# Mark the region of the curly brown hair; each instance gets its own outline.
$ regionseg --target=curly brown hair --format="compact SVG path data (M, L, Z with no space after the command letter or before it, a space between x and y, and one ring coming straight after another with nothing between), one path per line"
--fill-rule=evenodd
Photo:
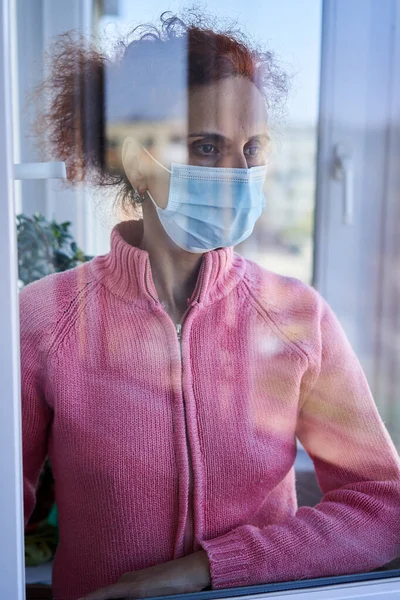
M277 108L287 96L288 77L278 64L272 52L259 49L238 29L232 25L219 32L215 20L189 11L184 19L166 12L160 16L160 27L151 24L136 26L126 39L117 44L115 56L111 58L101 50L94 37L89 40L77 32L68 32L59 36L47 52L48 76L34 89L33 97L37 103L37 116L34 129L37 143L42 153L50 153L52 157L66 163L68 181L72 183L84 181L96 186L116 186L116 202L127 209L134 204L132 187L123 169L113 168L106 159L110 144L106 134L107 124L121 112L121 100L129 98L129 119L133 121L143 118L144 102L153 107L153 118L167 117L177 102L174 96L177 81L183 72L188 93L194 86L205 85L228 77L243 76L253 82L261 92L268 108Z

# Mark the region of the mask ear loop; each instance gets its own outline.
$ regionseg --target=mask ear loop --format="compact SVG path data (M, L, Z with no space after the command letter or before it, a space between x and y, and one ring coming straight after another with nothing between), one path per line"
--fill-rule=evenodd
M172 170L170 170L157 160L145 147L141 146L141 147L148 155L153 161L166 171L171 174L172 174ZM157 204L153 198L149 190L146 190L147 193L157 210L162 210Z
M142 149L147 153L150 158L162 168L166 171L172 174L172 170L171 170L166 167L155 158L145 147L141 146Z

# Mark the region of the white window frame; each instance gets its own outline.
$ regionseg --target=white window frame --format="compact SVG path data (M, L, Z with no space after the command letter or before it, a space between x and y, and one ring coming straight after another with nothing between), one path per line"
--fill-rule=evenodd
M302 599L307 600L311 597L314 600L354 600L364 598L368 598L371 600L394 600L398 595L400 588L400 578L395 578L389 581L378 581L358 583L352 583L341 585L334 585L321 588L309 588L294 590L290 592L270 592L265 594L240 596L241 600L268 600L271 598L279 598L279 600L295 600Z
M384 215L388 157L386 132L384 126L388 122L393 90L390 84L394 45L400 34L393 26L395 11L399 14L399 0L324 0L321 73L321 85L317 177L316 230L314 285L325 297L341 320L356 352L360 356L368 376L374 367L366 361L374 352L373 347L379 325L376 321L377 299L370 291L380 290L380 271L373 262L381 250ZM353 216L351 225L344 224L344 185L333 177L334 148L339 142L348 149L354 174L353 197ZM368 137L370 128L378 132L371 143Z
M400 0L324 0L324 30L322 38L321 84L317 177L317 199L316 203L314 285L328 301L339 318L364 369L382 418L386 423L398 448L400 444L400 432L391 424L399 422L400 413L395 391L399 384L400 356L393 343L388 344L389 331L399 331L400 326L393 304L398 302L393 272L398 244L396 237L395 197L398 192L398 133L400 125L399 97L400 43ZM349 148L354 174L352 223L349 227L343 221L344 184L333 177L334 147L340 142Z
M15 203L13 165L13 151L11 69L12 60L11 29L11 16L15 8L15 0L0 0L0 129L3 133L4 143L0 145L0 214L0 279L2 283L0 290L0 333L2 341L1 352L0 385L3 395L3 401L0 406L0 480L2 484L0 520L1 537L8 542L0 544L0 597L15 600L24 600L25 594L22 481L21 436L18 301L17 282L17 253L15 219ZM248 599L278 597L283 600L301 596L318 600L350 600L358 598L374 598L395 600L400 591L400 577L320 587L296 589L292 591L280 591L258 594L244 594L240 597ZM329 0L325 5L327 11L333 3Z
M0 220L0 279L2 283L0 287L0 320L1 350L0 387L3 397L0 406L0 479L2 483L0 521L1 538L5 543L0 544L0 597L21 600L25 599L25 588L23 520L22 470L19 352L19 330L17 292L17 260L14 191L13 162L12 104L11 91L11 40L10 11L12 7L9 1L2 0L0 16L0 129L3 133L3 142L0 146L0 208L2 216Z

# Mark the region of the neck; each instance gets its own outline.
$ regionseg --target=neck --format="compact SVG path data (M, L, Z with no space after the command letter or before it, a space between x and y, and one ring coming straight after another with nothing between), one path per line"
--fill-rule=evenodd
M152 272L153 281L160 301L173 320L178 323L187 307L187 300L193 293L197 280L203 255L187 252L177 247L169 238L160 223L157 214L148 206L143 206L143 236L139 247L148 253Z

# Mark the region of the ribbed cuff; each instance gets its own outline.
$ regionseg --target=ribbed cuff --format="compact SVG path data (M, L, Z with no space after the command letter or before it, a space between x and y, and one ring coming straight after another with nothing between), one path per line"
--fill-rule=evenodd
M210 564L210 569L212 589L231 587L239 587L249 585L249 580L247 550L240 534L235 530L223 536L209 540L200 542L200 544L207 554Z

